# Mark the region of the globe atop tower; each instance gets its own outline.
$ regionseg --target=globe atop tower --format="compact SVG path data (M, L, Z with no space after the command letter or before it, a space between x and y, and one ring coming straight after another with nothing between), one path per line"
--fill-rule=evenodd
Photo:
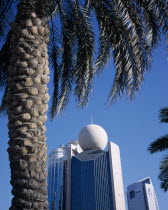
M108 139L107 133L106 132L101 126L94 124L90 124L85 127L80 131L78 139L80 147L85 151L86 150L94 149L98 149L102 150L106 147Z

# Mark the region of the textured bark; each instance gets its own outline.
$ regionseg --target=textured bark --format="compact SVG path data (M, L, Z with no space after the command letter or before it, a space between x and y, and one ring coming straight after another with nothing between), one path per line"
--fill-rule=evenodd
M49 80L49 76L47 46L49 34L48 24L45 18L39 19L34 12L21 18L17 17L16 22L11 23L11 29L13 33L12 40L13 45L11 51L10 65L8 71L8 85L9 89L7 98L8 106L8 115L9 121L8 125L9 129L9 149L8 147L11 171L11 183L13 187L12 192L13 196L12 203L10 210L36 209L40 210L44 209L48 209L47 200L47 187L46 178L47 174L46 169L46 138L45 133L46 129L44 125L47 118L46 113L48 106L47 104L49 99L47 84Z

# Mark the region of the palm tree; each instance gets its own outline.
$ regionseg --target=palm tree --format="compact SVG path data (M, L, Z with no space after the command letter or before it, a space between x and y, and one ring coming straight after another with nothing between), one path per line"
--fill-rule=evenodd
M161 188L166 192L168 189L168 134L162 136L154 141L149 145L148 150L151 154L158 152L167 151L167 153L163 158L161 161L160 169L159 178L161 181ZM168 123L168 107L167 107L160 109L160 114L159 119L160 117L160 122L164 123Z
M7 112L9 121L8 125L9 131L9 146L8 150L11 170L11 183L13 187L12 191L13 197L10 210L21 209L47 209L46 172L46 141L45 133L46 129L44 125L47 118L46 114L49 98L47 85L49 78L48 55L50 65L53 75L53 82L54 86L50 116L53 117L64 109L68 103L69 99L70 93L73 92L78 102L78 106L83 106L87 103L92 87L92 81L96 73L100 74L112 54L116 71L113 86L108 97L109 101L121 96L121 94L125 94L132 98L139 89L144 77L144 73L149 69L151 62L151 53L153 48L155 48L163 33L166 38L168 28L167 9L168 1L156 0L76 0L0 0L0 41L1 45L0 58L0 86L4 93L0 110L1 113ZM95 42L95 34L97 34L98 40L98 48ZM93 23L99 28L94 31Z

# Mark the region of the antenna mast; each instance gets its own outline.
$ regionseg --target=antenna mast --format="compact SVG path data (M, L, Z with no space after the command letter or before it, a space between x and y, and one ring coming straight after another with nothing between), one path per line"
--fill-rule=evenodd
M91 115L91 124L93 124L93 119Z

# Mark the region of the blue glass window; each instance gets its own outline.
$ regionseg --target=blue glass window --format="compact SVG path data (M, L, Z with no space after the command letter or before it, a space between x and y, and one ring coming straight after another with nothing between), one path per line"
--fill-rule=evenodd
M95 158L92 160L88 160L84 161L79 159L80 155L79 153L78 156L72 158L72 189L71 193L72 199L72 210L113 210L112 190L111 181L110 169L109 156L108 152L105 153L105 152L100 155L100 153L97 158L94 152L94 156Z

